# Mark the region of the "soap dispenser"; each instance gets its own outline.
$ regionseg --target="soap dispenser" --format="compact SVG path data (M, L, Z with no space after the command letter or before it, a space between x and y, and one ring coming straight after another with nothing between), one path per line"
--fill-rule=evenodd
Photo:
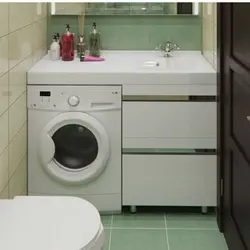
M92 26L92 31L89 35L89 46L88 44L89 51L89 55L95 57L100 57L100 34L97 30L96 27L96 23L94 22Z
M70 27L67 23L66 27L66 31L63 35L62 38L62 60L65 61L72 61L74 58L74 36L70 31Z
M55 34L53 37L53 41L50 47L51 59L51 60L56 61L56 60L60 60L60 47L58 42L57 41L57 37Z

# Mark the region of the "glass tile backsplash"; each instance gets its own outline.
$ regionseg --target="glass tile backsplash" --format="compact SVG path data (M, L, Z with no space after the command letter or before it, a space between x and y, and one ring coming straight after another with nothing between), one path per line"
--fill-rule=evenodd
M91 30L93 21L97 23L97 28L100 32L101 36L101 48L104 50L154 50L157 44L161 44L165 41L169 40L179 45L181 50L202 50L202 21L200 16L130 16L96 16L85 16L85 38ZM61 34L64 32L65 24L70 24L72 32L78 37L78 16L59 16L50 16L48 22L48 45L51 44L53 33L59 32Z

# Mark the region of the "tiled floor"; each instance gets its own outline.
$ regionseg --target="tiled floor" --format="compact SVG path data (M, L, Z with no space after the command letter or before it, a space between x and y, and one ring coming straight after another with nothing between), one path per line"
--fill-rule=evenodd
M204 215L164 214L129 214L117 215L103 215L102 220L105 230L106 240L104 250L227 250L226 244L222 234L218 230L215 215Z

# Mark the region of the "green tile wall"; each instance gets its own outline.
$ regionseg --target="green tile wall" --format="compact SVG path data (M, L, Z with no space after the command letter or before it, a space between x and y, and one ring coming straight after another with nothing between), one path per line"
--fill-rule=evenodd
M85 38L91 30L92 24L95 21L101 34L101 41L102 49L109 50L152 50L157 46L155 45L161 43L164 41L170 40L178 44L182 50L201 50L202 46L202 21L200 16L85 16ZM48 22L48 46L51 42L52 34L55 32L63 33L64 31L65 24L69 23L71 26L71 30L78 36L78 16L50 16Z

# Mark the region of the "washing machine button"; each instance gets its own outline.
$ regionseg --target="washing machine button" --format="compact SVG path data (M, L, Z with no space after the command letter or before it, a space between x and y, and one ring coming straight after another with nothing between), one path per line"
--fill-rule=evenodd
M80 100L78 96L71 96L68 98L68 102L70 106L77 106L80 102Z

